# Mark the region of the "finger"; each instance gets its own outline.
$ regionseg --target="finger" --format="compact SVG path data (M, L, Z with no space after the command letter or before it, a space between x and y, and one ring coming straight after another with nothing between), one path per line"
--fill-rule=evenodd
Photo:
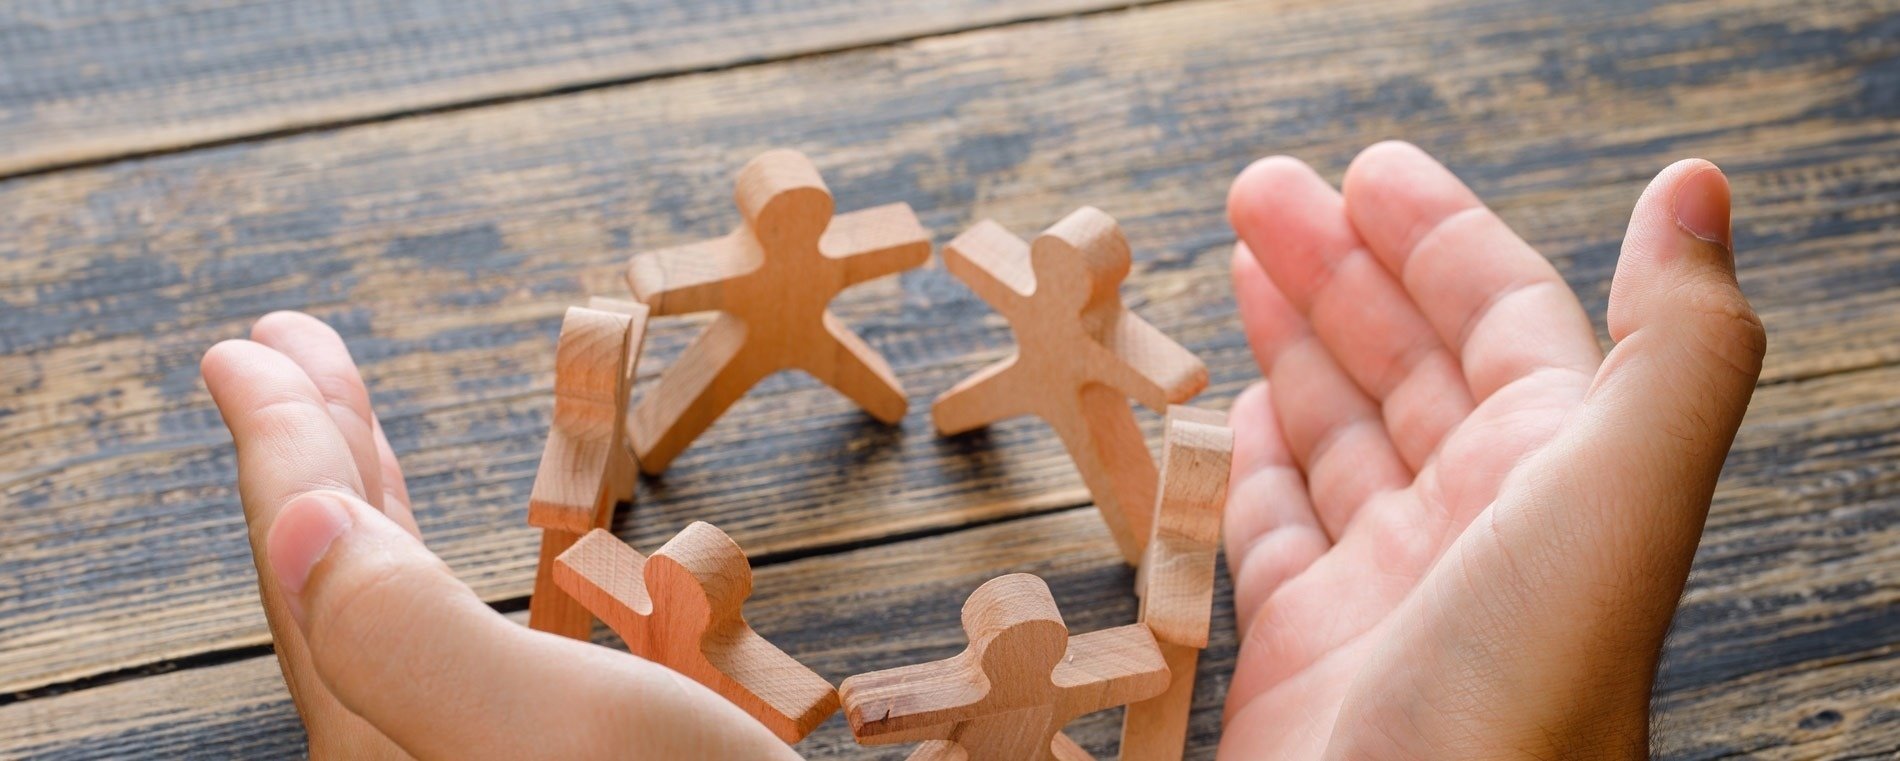
M296 363L321 393L325 406L350 450L364 489L362 496L373 505L385 509L380 460L375 443L369 395L356 366L340 336L328 325L306 314L289 311L269 313L255 323L251 332L252 340L276 350Z
M1430 706L1472 705L1472 695L1494 694L1501 674L1516 684L1565 684L1561 692L1531 692L1509 713L1523 721L1491 728L1496 742L1522 748L1542 746L1575 725L1577 704L1621 707L1591 714L1589 736L1617 748L1567 747L1592 758L1640 752L1647 727L1649 697L1660 649L1695 553L1719 473L1754 388L1765 347L1765 333L1737 284L1729 248L1728 187L1719 170L1704 161L1684 161L1667 168L1649 187L1635 209L1612 286L1609 323L1617 344L1603 363L1581 410L1547 447L1537 452L1438 565L1450 583L1424 586L1404 642L1383 652L1386 659L1414 647L1453 655L1425 670L1414 663L1387 671L1402 677L1381 687Z
M1294 308L1261 268L1255 256L1244 242L1237 242L1230 260L1230 275L1245 338L1263 376L1271 374L1274 363L1286 350L1302 342L1315 340L1303 316ZM1342 373L1338 379L1351 384ZM1367 398L1366 407L1372 403Z
M1662 565L1660 578L1675 582L1656 626L1664 628L1697 543L1716 480L1756 384L1767 345L1764 327L1742 292L1736 276L1729 227L1729 185L1719 169L1704 160L1686 160L1669 166L1649 185L1633 213L1611 289L1608 323L1616 345L1603 364L1585 400L1587 425L1578 434L1624 471L1603 495L1601 514L1567 517L1589 525L1613 546L1640 553L1659 541L1670 549L1649 559ZM1589 477L1580 461L1578 483Z
M262 538L277 510L292 497L308 491L334 489L362 495L364 488L353 454L337 426L320 391L294 360L257 342L238 340L221 342L208 351L201 364L202 374L231 434L238 454L238 481L255 549L262 546Z
M1608 317L1610 336L1618 343L1597 374L1584 403L1627 415L1624 419L1689 437L1667 436L1676 442L1674 454L1691 458L1711 486L1758 378L1766 344L1764 328L1741 290L1735 272L1729 228L1729 186L1721 170L1704 160L1685 160L1669 166L1648 187L1635 208L1611 289Z
M1270 397L1288 450L1304 469L1310 502L1328 536L1339 538L1362 505L1376 493L1402 488L1413 478L1386 432L1377 405L1347 377L1242 243L1238 245L1233 262L1233 280L1243 328L1269 382Z
M1346 217L1343 198L1308 166L1291 158L1275 157L1254 163L1237 178L1229 194L1228 210L1231 223L1278 288L1306 318L1316 336L1356 384L1380 404L1385 426L1407 466L1416 472L1452 427L1471 411L1472 400L1456 362L1403 289L1366 251Z
M1573 292L1551 263L1522 240L1450 171L1412 144L1386 141L1366 149L1351 164L1343 181L1346 212L1353 226L1388 271L1396 275L1442 341L1458 356L1468 388L1480 402L1508 383L1548 368L1588 376L1603 358L1588 318Z
M1331 546L1310 504L1304 481L1284 442L1266 383L1255 383L1240 394L1229 412L1229 423L1235 437L1227 504L1224 512L1226 553L1235 587L1235 601L1238 629L1245 632L1256 609L1286 580L1300 573Z
M207 352L200 365L204 379L233 437L238 461L238 483L258 575L259 593L283 675L310 736L311 755L362 758L386 757L395 749L372 727L343 707L323 687L273 574L268 572L267 532L284 504L304 493L320 490L356 491L362 488L349 450L323 402L321 394L293 361L272 349L248 340L222 342Z
M379 417L372 413L371 420L374 441L377 452L384 496L384 509L398 524L420 539L421 533L414 517L409 494L399 461L384 431Z
M271 571L286 591L324 683L348 707L419 758L797 758L762 725L712 691L664 667L608 649L527 629L494 612L416 539L372 506L339 491L305 495L286 507L269 534Z

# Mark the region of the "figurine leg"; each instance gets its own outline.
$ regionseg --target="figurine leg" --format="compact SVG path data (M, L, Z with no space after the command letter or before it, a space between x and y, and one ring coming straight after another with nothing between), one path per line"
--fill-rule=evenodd
M1094 761L1094 757L1078 744L1064 733L1058 732L1053 739L1050 750L1052 757L1058 761ZM1122 757L1146 759L1148 757L1125 753Z
M1195 648L1163 642L1158 644L1170 669L1171 677L1169 689L1159 696L1127 705L1120 745L1122 754L1126 758L1153 759L1157 761L1177 761L1183 756L1200 651Z
M628 415L629 435L641 470L651 475L663 472L677 456L767 373L756 363L745 357L747 328L741 320L723 314L664 371L656 386Z
M801 368L854 401L874 417L887 424L899 423L907 411L908 402L900 384L886 360L827 310L822 317L827 338L817 350L802 358Z
M530 601L530 628L583 641L591 641L593 616L587 609L555 583L553 569L554 559L580 539L578 534L549 528L543 534L534 589Z
M959 745L953 742L941 740L934 740L925 743L918 748L908 757L907 761L968 761L969 757L967 752Z
M1129 565L1138 567L1151 529L1159 473L1127 399L1118 391L1102 385L1085 386L1080 399L1080 416L1052 416L1050 418Z
M1013 370L1017 365L1017 357L1013 357L988 366L960 382L938 397L932 407L933 422L941 435L953 435L983 427L1004 419L1032 412L1023 404L1029 397L1020 386L1020 375Z

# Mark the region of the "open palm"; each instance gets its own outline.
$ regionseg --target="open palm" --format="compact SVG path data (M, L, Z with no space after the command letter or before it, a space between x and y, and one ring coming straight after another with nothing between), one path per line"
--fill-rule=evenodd
M1223 758L1474 757L1556 751L1639 756L1645 749L1648 692L1658 649L1693 554L1714 482L1759 370L1763 336L1734 279L1728 248L1727 181L1707 162L1682 162L1662 173L1636 208L1613 290L1609 327L1619 345L1606 362L1587 315L1558 273L1442 166L1411 145L1385 142L1360 154L1337 192L1307 166L1286 157L1257 161L1233 184L1228 213L1240 239L1233 261L1234 288L1249 342L1265 377L1232 406L1236 453L1227 529L1242 646L1229 694Z

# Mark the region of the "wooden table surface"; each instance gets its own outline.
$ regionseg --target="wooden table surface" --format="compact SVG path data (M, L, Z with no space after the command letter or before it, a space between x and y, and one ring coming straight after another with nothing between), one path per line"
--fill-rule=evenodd
M0 757L296 756L305 742L270 652L236 493L232 445L196 374L201 351L272 309L301 308L332 322L352 345L413 490L430 544L495 607L519 616L531 585L536 542L524 509L548 419L555 337L564 307L620 292L628 254L722 233L733 221L731 173L759 149L785 144L810 153L846 209L907 200L940 243L985 216L1027 235L1085 203L1117 215L1136 250L1126 301L1209 363L1214 381L1199 402L1220 409L1254 376L1226 281L1225 183L1252 158L1281 151L1306 159L1335 180L1359 147L1403 136L1441 157L1566 274L1599 325L1623 227L1643 184L1673 158L1709 157L1733 178L1740 280L1767 323L1771 345L1759 391L1727 464L1660 677L1654 746L1660 758L1873 758L1900 752L1900 60L1897 0L1499 0L1179 2L952 0L896 9L874 0L561 2L23 0L0 11ZM957 607L980 581L1011 570L1043 574L1077 631L1133 621L1132 581L1053 435L1029 419L946 440L932 434L926 405L936 392L1010 349L1007 327L937 263L847 292L836 311L888 357L912 396L902 426L883 427L806 377L771 378L718 423L616 522L621 536L649 549L695 518L723 526L751 553L759 572L749 616L759 630L830 679L941 656L961 647ZM1215 631L1197 690L1190 757L1211 758L1235 644L1224 572ZM642 391L706 321L658 320L641 371ZM900 758L902 750L857 748L836 717L798 748L811 757ZM1113 754L1118 711L1084 718L1071 733L1097 753Z

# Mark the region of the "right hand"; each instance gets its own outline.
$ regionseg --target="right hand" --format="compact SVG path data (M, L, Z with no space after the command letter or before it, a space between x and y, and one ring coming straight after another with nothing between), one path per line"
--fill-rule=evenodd
M1729 244L1729 185L1715 166L1691 159L1667 168L1637 201L1611 288L1608 321L1615 348L1605 357L1578 299L1552 265L1516 235L1449 171L1414 146L1388 142L1363 151L1345 175L1343 194L1295 159L1259 161L1234 182L1228 212L1241 239L1234 257L1234 283L1243 325L1266 379L1241 395L1230 411L1236 439L1227 538L1243 642L1228 699L1223 758L1641 758L1647 754L1648 706L1658 655L1698 542L1716 480L1753 390L1765 348L1764 330L1739 289Z

